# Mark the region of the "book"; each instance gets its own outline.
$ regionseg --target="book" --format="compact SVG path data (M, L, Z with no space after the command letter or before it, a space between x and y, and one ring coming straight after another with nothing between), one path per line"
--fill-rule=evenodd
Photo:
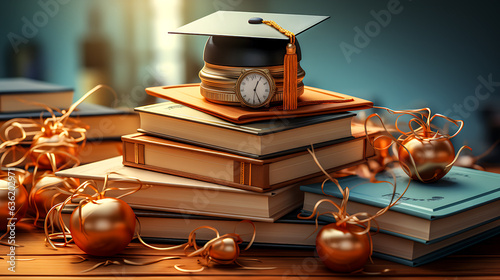
M464 231L474 226L490 222L500 217L500 174L491 173L477 170L458 167L453 167L447 175L435 183L424 183L412 181L407 191L400 201L384 214L376 218L381 231L388 232L407 238L415 238L427 241L436 240L453 233ZM373 215L378 210L388 205L394 189L388 184L375 184L356 176L338 179L341 186L350 188L350 194L347 209L348 213L366 212ZM339 204L341 195L334 183L329 182L324 185L324 192L332 197L322 193L320 184L302 185L301 189L304 193L304 210L311 212L318 201L326 197ZM399 167L393 170L397 180L396 196L399 196L408 183L408 177ZM392 181L392 176L387 173L378 174L376 179ZM318 207L319 212L326 211L327 204Z
M110 182L115 186L135 188L139 186L138 178L144 186L142 189L133 194L123 197L124 201L130 204L132 208L141 209L163 211L179 213L203 215L236 219L249 219L255 221L261 221L272 222L301 205L303 200L303 196L299 189L300 182L275 190L261 193L234 188L192 179L130 167L123 166L121 156L96 162L56 172L56 176L78 178L82 180L94 180L101 188L106 174L117 171L121 176L111 175L111 179L121 178L125 181L115 182ZM112 197L121 193L117 191L110 191L105 194ZM307 182L314 182L313 178Z
M448 237L429 244L381 232L372 235L374 256L411 266L418 266L438 259L492 236L500 233L500 218L488 223L474 227L466 231ZM211 226L217 229L221 234L232 233L236 229L245 241L249 241L252 230L251 226L246 224L238 224L242 220L195 215L134 209L135 214L140 222L141 237L162 242L185 242L191 231L201 226ZM255 221L256 233L254 246L271 246L291 248L296 247L314 249L317 232L324 226L332 221L319 220L317 231L314 220L297 219L297 214L301 213L300 209L295 209L272 223ZM213 232L200 230L195 234L198 241L208 241L214 237ZM63 218L67 224L74 207L63 208Z
M100 105L88 103L81 103L70 116L80 121L84 124L88 126L87 133L87 139L91 141L113 139L119 139L122 135L127 134L134 133L139 126L139 116L138 114L128 110L112 108ZM18 118L24 118L36 120L41 120L51 117L51 114L47 111L41 112L26 112L0 113L0 126L11 119ZM53 112L57 117L62 115L58 112ZM28 143L32 139L27 139ZM71 102L68 106L71 106Z
M267 159L256 159L237 155L225 152L137 133L121 137L124 145L123 165L151 170L244 189L256 191L263 191L280 188L300 181L322 175L321 171L308 151L303 151ZM331 145L315 149L316 156L322 161L323 168L329 173L361 162L374 154L373 149L368 149L365 137L348 140L342 139Z
M164 138L193 144L213 149L223 150L232 153L260 159L276 156L281 154L304 150L312 144L323 146L327 145L333 141L339 139L351 137L351 121L355 114L348 112L315 116L284 119L278 116L274 119L244 124L236 124L186 106L172 102L164 102L135 108L139 113L141 122L139 131Z
M262 109L258 110L235 106L228 106L206 101L200 92L200 84L182 84L184 85L154 87L146 88L146 92L153 96L173 101L180 104L199 110L234 123L240 124L264 120L276 119L276 117L285 118L291 118L349 111L355 110L368 109L374 106L372 102L348 95L307 86L304 87L304 93L299 97L297 110L285 111L277 107L272 107L268 109Z
M53 108L67 108L72 104L73 94L73 88L62 86L40 81L24 78L2 78L0 81L0 112L41 111L45 109L36 104L33 104L34 102L41 103Z
M427 245L410 241L404 238L400 238L396 237L389 240L384 240L383 236L390 236L381 234L382 238L376 238L377 235L374 235L374 252L372 256L414 267L429 263L436 260L459 251L463 249L500 234L500 219L488 223L441 241ZM386 252L381 246L376 249L375 242L380 245L390 244L391 249Z

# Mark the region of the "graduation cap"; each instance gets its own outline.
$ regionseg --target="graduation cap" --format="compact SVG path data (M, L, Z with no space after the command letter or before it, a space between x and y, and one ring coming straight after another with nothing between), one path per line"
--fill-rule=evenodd
M200 72L201 83L200 87L202 95L209 100L214 102L231 105L240 105L257 108L268 105L272 102L283 101L283 108L287 110L295 109L297 105L297 99L303 91L303 85L302 80L305 74L300 65L301 55L300 48L295 36L329 18L328 16L303 15L251 12L218 11L181 27L168 33L175 34L204 35L209 37L205 46L204 53L205 66Z

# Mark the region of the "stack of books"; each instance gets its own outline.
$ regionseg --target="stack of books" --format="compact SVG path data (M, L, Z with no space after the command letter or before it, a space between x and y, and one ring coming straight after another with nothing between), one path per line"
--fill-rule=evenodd
M125 134L133 133L139 125L139 117L137 113L127 110L118 109L89 103L81 103L70 116L88 127L86 144L80 152L79 156L82 163L88 163L122 155L122 145L120 137ZM74 92L72 88L24 78L5 78L0 80L0 127L8 121L16 118L33 119L41 122L52 115L41 104L53 109L66 110L72 105ZM9 154L4 162L14 162L13 154ZM26 139L25 144L29 146L31 139ZM54 111L55 116L61 116L60 112ZM23 162L18 166L23 166L28 162ZM36 130L39 128L33 127L28 129Z
M119 172L125 176L137 178L150 186L124 199L135 209L155 210L271 222L302 205L303 196L299 189L299 185L320 180L322 173L307 150L312 147L326 170L334 171L364 162L366 158L374 155L367 142L362 126L351 127L352 118L356 115L349 112L253 122L241 125L226 121L203 112L172 102L166 102L136 108L140 116L139 132L122 136L124 156L59 172L58 175L101 181L107 172Z
M449 173L437 182L424 184L416 181L412 181L407 191L398 203L387 212L376 218L378 226L372 229L379 233L373 234L373 247L376 256L412 266L417 266L435 260L500 233L500 174L492 173L459 167L453 167ZM358 177L353 176L339 179L340 186L351 188L347 210L351 214L362 212L372 215L389 204L393 191L393 186L388 184L375 184ZM304 196L303 215L309 215L313 210L315 205L319 200L327 198L339 204L342 196L335 184L329 182L324 185L324 194L321 188L321 184L312 184L300 186ZM404 191L409 179L402 169L398 168L393 170L396 180L396 198ZM385 172L377 175L378 180L393 181L393 175ZM320 213L326 211L328 206L324 204L317 208ZM332 223L333 217L322 216L323 221Z
M373 156L373 151L366 155L367 145L365 137L354 137L351 132L351 120L355 114L349 112L288 119L276 119L239 125L218 118L208 114L173 102L166 102L137 108L141 121L140 132L122 137L124 144L124 165L146 169L258 192L266 192L319 176L321 172L307 151L311 146L315 147L317 156L321 159L326 170L334 170L362 162L368 156Z
M141 117L138 132L122 136L124 155L58 172L58 176L94 180L101 188L107 173L118 172L110 178L130 178L110 183L124 187L138 187L138 179L143 185L142 190L123 198L134 210L141 223L141 236L178 241L185 240L193 229L205 225L216 227L222 233L231 233L242 218L252 220L256 226L256 245L314 248L316 221L297 219L299 213L307 215L317 201L325 197L319 188L325 177L306 149L313 147L319 161L327 173L362 163L376 154L368 143L363 126L352 124L353 113L343 112L291 118L279 118L239 124L172 101L135 108ZM409 265L420 265L500 232L500 207L498 179L500 175L454 167L445 178L431 185L412 182L410 189L400 203L377 219L380 232L373 236L374 255ZM351 187L348 213L365 212L372 213L386 206L392 193L392 186L373 185L357 177L341 178L341 185ZM399 193L406 184L407 175L397 173ZM333 200L340 195L328 183L326 189ZM213 238L208 232L201 232L196 235L201 241ZM332 222L330 217L322 217L319 226ZM369 129L369 137L374 137L379 131ZM116 190L107 194L111 196L122 194ZM67 208L67 219L72 210Z
M343 112L291 118L278 118L241 124L233 123L192 108L172 102L166 102L136 108L140 116L139 132L122 136L124 155L58 172L58 176L79 178L83 180L91 179L101 186L107 173L116 172L122 176L110 176L118 178L138 178L144 186L140 191L123 198L137 213L141 220L159 216L163 222L169 217L176 217L184 221L177 235L168 230L159 235L160 228L151 223L142 225L142 236L150 237L187 238L188 234L200 224L213 225L219 221L233 224L243 219L248 219L258 223L257 243L290 244L274 238L268 239L277 230L281 230L279 224L291 226L298 221L283 218L302 206L303 194L299 189L301 185L323 180L323 174L307 150L312 147L323 166L329 173L364 162L376 152L368 145L363 125L351 125L355 113ZM114 182L123 186L137 186L138 181L130 179L126 182ZM371 137L377 132L369 131ZM118 194L109 191L109 196Z

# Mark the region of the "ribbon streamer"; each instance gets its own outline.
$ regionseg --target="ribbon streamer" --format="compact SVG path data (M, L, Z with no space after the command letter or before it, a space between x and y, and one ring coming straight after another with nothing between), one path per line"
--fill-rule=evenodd
M89 268L82 271L80 272L82 273L86 273L94 270L100 267L103 267L111 265L123 265L121 264L136 266L141 266L148 265L160 262L165 260L178 259L180 258L178 257L165 257L163 258L151 261L141 263L133 261L127 259L117 260L112 260L108 259L97 263L93 266ZM82 256L78 256L80 259L80 261L73 262L71 263L76 264L84 262L90 260Z
M183 248L184 252L187 257L191 257L200 256L206 263L200 263L201 267L198 269L186 269L179 265L174 266L178 271L185 272L201 272L213 262L224 265L234 264L243 269L274 269L274 267L251 267L245 266L238 262L240 251L239 246L243 241L240 235L233 233L229 233L221 236L216 228L209 226L201 226L193 230L192 230L188 237L188 241L183 244L163 248L150 245L145 242L141 237L139 233L137 235L138 240L147 247L157 250L170 250ZM202 247L198 247L196 240L196 232L202 229L208 229L212 231L216 234L216 237L210 240ZM241 220L235 227L235 233L236 231L236 227L241 223L249 223L253 228L252 237L247 246L242 250L248 250L254 242L256 234L256 229L254 224L248 220ZM195 250L189 254L187 251L191 247ZM230 255L230 258L220 256L225 254Z

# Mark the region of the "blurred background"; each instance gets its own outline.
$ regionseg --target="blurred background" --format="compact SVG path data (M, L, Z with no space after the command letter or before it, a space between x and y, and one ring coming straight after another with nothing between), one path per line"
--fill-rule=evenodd
M500 4L496 1L335 0L331 1L310 0L304 1L292 0L101 0L3 0L0 5L0 77L13 77L22 76L74 87L77 98L99 83L109 84L120 94L119 106L132 107L157 102L145 93L145 87L199 82L198 73L203 64L203 48L207 37L198 36L168 35L168 31L218 10L255 11L300 14L329 15L330 19L298 36L302 51L302 67L306 70L305 84L372 100L376 105L399 109L430 107L432 111L465 121L465 128L453 141L457 150L463 143L472 146L474 156L483 153L500 137ZM500 163L499 146L482 161ZM111 104L112 100L103 96L94 103ZM361 112L362 117L366 115L371 112Z

